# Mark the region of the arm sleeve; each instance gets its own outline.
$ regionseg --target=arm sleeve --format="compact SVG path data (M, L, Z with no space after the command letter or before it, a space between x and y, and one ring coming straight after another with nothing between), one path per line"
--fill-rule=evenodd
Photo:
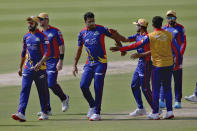
M180 51L179 45L178 44L175 40L174 38L172 42L172 44L171 42L173 52L176 58L176 60L175 64L177 65L181 65L182 61L182 57Z
M145 38L140 41L137 42L126 46L120 48L120 51L123 51L134 50L143 46L147 44L149 44L150 40L149 41L149 36L146 36Z
M84 42L83 41L81 31L78 36L78 46L83 46Z
M26 42L26 38L24 36L23 41L23 46L21 54L21 58L22 56L24 58L26 54L27 46Z
M59 45L60 47L60 45L64 45L64 41L63 36L60 30L57 30L57 36L56 34L57 41Z
M181 52L182 57L184 53L186 48L186 37L184 29L184 27L182 28L181 37L181 41L182 43L180 48Z
M128 38L130 41L131 42L137 41L136 40L137 34L133 35L128 37Z
M44 50L43 48L44 54L45 56L49 57L51 55L50 48L50 44L48 39L47 36L44 36L42 40L42 43L40 44L43 44Z

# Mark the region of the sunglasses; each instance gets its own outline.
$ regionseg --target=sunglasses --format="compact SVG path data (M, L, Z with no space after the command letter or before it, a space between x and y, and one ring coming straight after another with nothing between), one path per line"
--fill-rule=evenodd
M42 18L38 17L40 21L44 21L45 19L46 18Z
M176 20L176 17L167 17L167 20Z

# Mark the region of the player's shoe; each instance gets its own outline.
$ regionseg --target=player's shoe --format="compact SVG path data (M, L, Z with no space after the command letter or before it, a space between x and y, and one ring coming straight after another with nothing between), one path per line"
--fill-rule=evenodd
M178 109L183 108L181 106L181 102L175 102L174 107L174 108Z
M148 116L147 114L147 119L152 120L160 120L159 113L153 113L151 112Z
M91 108L89 108L89 110L86 116L87 116L88 119L93 115L95 111L95 107Z
M65 96L67 97L65 101L64 99L62 102L62 111L65 112L69 107L69 96Z
M193 95L187 96L185 96L185 99L192 102L197 102L197 97L194 93Z
M19 120L21 122L25 122L26 121L25 114L24 116L21 112L17 112L19 113L12 114L12 118L15 120Z
M162 117L165 119L170 119L174 118L174 116L173 111L170 111L166 112L166 114Z
M159 100L159 107L162 108L166 108L165 102L161 100Z
M44 113L41 113L41 117L40 115L39 120L47 120L48 119L48 115Z
M101 118L100 114L94 114L88 119L91 121L97 121L101 120Z
M51 111L47 111L47 115L52 116L52 112ZM37 116L41 116L42 112L38 112L37 115Z
M134 112L129 113L129 117L130 116L134 117L146 115L146 110L145 109L141 109L137 108Z

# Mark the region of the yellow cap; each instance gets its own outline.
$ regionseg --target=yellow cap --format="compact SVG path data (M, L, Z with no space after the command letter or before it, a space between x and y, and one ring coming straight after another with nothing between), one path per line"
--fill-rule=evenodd
M27 17L26 20L26 21L31 22L29 21L33 21L37 23L39 22L39 19L38 18L34 16L29 16L31 17Z
M146 20L142 18L140 19L138 19L137 22L133 22L133 24L139 24L141 26L147 27L148 25L148 24L147 20Z
M171 15L175 16L176 18L176 12L172 10L168 10L170 11L167 11L166 16Z
M37 16L40 18L46 19L44 18L49 19L48 14L46 13L41 13Z

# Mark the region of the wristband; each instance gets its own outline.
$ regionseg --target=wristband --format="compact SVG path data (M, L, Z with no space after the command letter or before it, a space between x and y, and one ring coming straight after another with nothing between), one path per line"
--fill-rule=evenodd
M64 54L60 54L59 56L60 60L63 60L64 58Z

